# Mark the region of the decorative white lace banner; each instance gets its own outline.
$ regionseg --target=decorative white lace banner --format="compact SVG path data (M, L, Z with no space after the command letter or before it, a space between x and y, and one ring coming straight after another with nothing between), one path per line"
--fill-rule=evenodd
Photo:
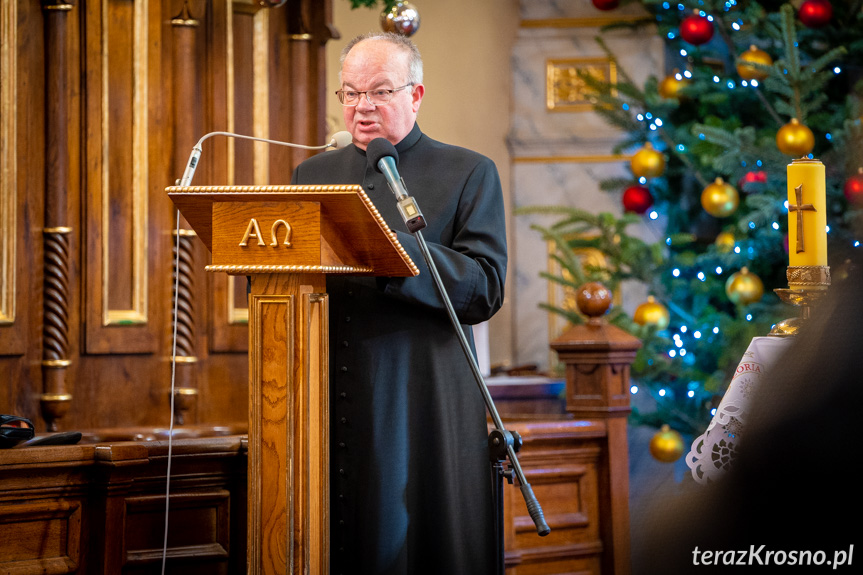
M694 440L690 451L686 457L686 462L692 471L692 476L698 483L705 484L719 479L732 466L736 447L744 431L752 397L765 374L792 342L794 338L769 336L752 338L753 339L739 364L724 396L705 433Z

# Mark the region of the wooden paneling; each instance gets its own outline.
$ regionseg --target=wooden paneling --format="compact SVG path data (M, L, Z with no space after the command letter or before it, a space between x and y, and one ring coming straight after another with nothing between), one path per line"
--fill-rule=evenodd
M151 42L160 47L160 28L152 24L162 17L158 0L139 0L135 2L101 0L89 4L85 28L86 39L87 147L85 234L87 239L85 287L89 297L84 299L86 323L85 348L86 353L154 353L158 350L156 315L152 302L151 283L165 278L152 268L150 254L159 248L150 244L151 227L150 179L161 170L151 170L150 144L150 138L160 139L162 133L154 122L149 93L158 93L157 78L150 75L151 60L161 55L150 50Z
M121 442L0 450L0 572L18 575L56 574L107 575L160 573L165 532L167 445L161 441ZM174 440L169 504L166 573L177 574L225 575L245 572L246 454L242 436L228 435L219 437L179 438ZM125 429L125 438L159 436L144 429ZM189 435L219 433L218 429L190 428ZM84 441L97 438L87 433Z
M79 565L81 529L81 506L78 501L61 499L29 502L18 505L0 507L0 527L4 532L4 536L0 542L0 565L9 565L3 572L19 574L58 574L75 572Z
M32 417L40 428L72 429L127 425L168 425L172 376L188 402L185 422L244 422L247 418L248 313L246 279L206 273L210 254L181 221L179 266L175 266L176 211L165 191L182 173L193 144L208 132L230 130L308 144L324 141L324 107L304 107L295 115L281 95L314 103L321 95L324 45L331 38L329 1L299 0L273 10L248 0L11 0L0 8L0 134L4 140L0 157L0 370L10 378L0 394L0 412ZM236 181L288 183L295 158L275 157L269 146L243 146L218 135L205 141L195 183L228 185ZM296 23L305 22L307 56L301 73L290 70L293 61L277 55ZM178 281L177 370L171 369L175 277Z

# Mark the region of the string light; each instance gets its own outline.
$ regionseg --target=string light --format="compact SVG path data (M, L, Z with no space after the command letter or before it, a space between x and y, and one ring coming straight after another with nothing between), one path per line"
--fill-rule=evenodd
M630 393L633 395L637 394L639 390L638 386L636 385L632 385L630 388Z

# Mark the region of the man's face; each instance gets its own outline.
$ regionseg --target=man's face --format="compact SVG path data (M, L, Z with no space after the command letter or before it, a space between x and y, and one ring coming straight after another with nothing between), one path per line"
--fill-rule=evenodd
M367 144L376 138L383 137L395 145L403 139L413 128L424 92L423 84L392 93L392 98L388 103L378 106L370 105L364 94L357 106L347 106L343 108L345 126L352 135L354 144L361 149L366 149ZM366 40L354 46L345 58L341 72L341 88L346 90L363 91L378 89L397 89L408 83L408 53L403 49L384 40Z

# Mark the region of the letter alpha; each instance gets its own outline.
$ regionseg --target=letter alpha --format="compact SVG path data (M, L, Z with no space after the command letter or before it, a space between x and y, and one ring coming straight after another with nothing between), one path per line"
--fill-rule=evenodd
M265 245L257 220L254 218L252 218L249 223L246 230L242 240L238 245L242 247L246 247L248 243L249 238L253 237L257 238L259 247Z

